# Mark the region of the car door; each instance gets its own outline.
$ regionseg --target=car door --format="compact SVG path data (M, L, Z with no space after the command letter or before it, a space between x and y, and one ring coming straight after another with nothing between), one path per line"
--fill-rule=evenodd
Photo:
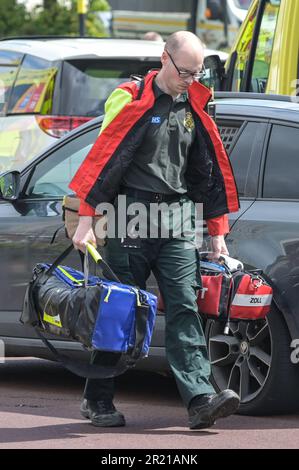
M24 327L20 325L18 320L20 315L26 286L31 276L33 266L39 262L52 262L66 247L71 242L66 239L64 230L60 230L56 236L55 242L51 244L53 236L57 229L62 226L62 199L64 195L70 193L68 186L69 182L91 147L99 132L99 124L60 141L48 151L28 166L22 174L21 183L21 194L18 200L13 203L4 201L0 202L0 241L1 259L0 282L0 336L24 336ZM75 265L79 266L79 258L75 252L73 258ZM27 335L32 335L31 329L27 329Z

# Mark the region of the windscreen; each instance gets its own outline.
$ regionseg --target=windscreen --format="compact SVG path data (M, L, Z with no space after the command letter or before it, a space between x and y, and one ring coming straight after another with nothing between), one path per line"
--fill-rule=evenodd
M71 116L96 116L104 113L104 104L111 91L121 83L129 80L132 74L144 75L151 69L156 68L160 68L161 64L159 60L148 60L126 59L128 60L114 58L109 60L84 59L78 60L65 61L63 65L62 80L62 85L59 114Z

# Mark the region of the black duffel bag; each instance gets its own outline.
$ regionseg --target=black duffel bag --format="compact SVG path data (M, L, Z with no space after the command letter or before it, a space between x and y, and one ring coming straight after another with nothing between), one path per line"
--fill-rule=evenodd
M72 251L72 245L60 255L52 265L42 263L35 265L32 278L27 288L24 300L23 311L20 321L24 324L33 326L43 342L51 351L55 359L77 375L90 378L112 377L120 374L130 367L134 366L137 360L148 355L149 347L155 320L157 304L157 298L152 294L132 286L122 284L107 264L93 247L88 245L88 249L97 263L104 265L106 273L112 281L95 276L88 276L88 255L85 256L85 266L84 273L69 267L60 265L61 261ZM50 334L78 341L90 350L112 351L119 354L120 358L115 367L92 365L73 360L58 352L49 340L45 338L44 333Z

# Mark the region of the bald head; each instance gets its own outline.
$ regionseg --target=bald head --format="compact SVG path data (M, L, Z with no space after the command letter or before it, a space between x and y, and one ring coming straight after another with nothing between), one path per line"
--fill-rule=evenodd
M158 86L168 93L175 97L179 94L185 92L195 79L194 76L202 70L204 59L204 50L203 45L199 38L191 32L183 31L179 31L168 37L161 59L162 67L156 79Z
M159 33L152 31L145 33L143 37L144 40L159 41L163 41L163 40L162 36Z
M175 55L178 52L185 51L185 50L203 53L203 45L200 39L194 34L190 32L186 31L179 31L174 33L168 37L166 42L165 47L170 53Z

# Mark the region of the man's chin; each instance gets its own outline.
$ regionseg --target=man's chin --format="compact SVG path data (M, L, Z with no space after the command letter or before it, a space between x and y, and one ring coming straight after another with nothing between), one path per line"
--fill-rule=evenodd
M188 90L189 86L189 85L187 86L179 86L178 89L180 93L186 92Z

